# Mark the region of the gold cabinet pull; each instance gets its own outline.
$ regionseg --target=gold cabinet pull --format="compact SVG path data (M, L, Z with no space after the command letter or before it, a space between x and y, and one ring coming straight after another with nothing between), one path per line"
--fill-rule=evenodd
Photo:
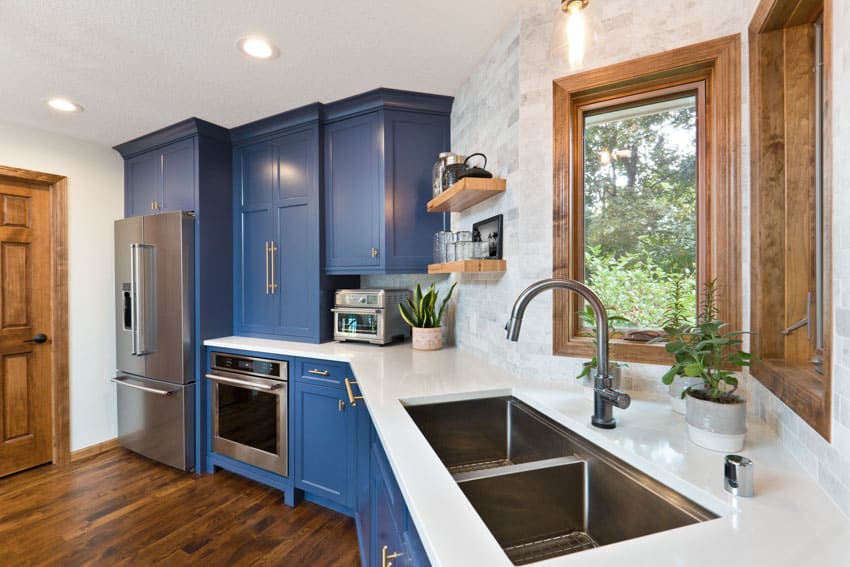
M372 248L371 251L371 255L373 258L378 256L379 252L378 249L374 248Z
M344 381L350 405L352 406L356 406L356 400L360 400L363 399L363 396L354 396L351 385L357 385L357 382L353 382L346 378L345 377Z
M267 240L265 243L265 260L266 278L265 283L266 281L266 295L269 295L270 291L269 274L269 254L270 248L269 243Z
M327 376L329 375L329 371L325 370L311 369L307 371L310 374L322 376Z
M278 249L276 246L274 241L270 241L271 270L271 279L270 286L271 294L275 294L277 286L275 279L275 254Z
M388 548L387 544L382 547L382 567L391 567L392 565L391 559L395 559L402 556L397 552L391 554L387 554Z
M338 411L341 412L344 410L346 402L342 400L338 400Z

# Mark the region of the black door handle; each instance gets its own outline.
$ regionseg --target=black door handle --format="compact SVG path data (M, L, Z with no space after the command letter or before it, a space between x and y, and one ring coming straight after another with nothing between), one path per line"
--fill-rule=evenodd
M45 343L48 339L47 335L43 334L44 333L41 333L37 334L31 339L24 340L23 342L33 342L39 344Z

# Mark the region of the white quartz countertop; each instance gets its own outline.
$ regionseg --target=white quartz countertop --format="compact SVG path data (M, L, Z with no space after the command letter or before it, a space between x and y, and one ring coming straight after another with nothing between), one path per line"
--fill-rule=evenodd
M411 515L434 567L511 566L509 560L405 410L403 405L510 394L721 517L717 519L536 563L541 566L692 566L746 565L751 566L850 566L850 523L764 424L749 421L746 445L741 453L754 461L756 496L736 499L722 488L722 455L689 443L684 419L673 414L665 397L635 396L629 410L614 412L619 424L613 431L590 427L591 402L569 388L522 380L462 350L448 348L433 352L414 351L409 344L382 347L353 343L308 344L242 337L228 337L204 341L207 346L339 361L350 363Z

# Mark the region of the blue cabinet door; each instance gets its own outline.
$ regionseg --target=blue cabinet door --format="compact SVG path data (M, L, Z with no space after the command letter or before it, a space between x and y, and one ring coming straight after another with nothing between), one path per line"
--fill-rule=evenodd
M271 207L252 209L246 207L240 216L241 238L238 243L237 256L239 260L237 278L238 299L236 309L238 328L245 332L263 334L273 333L275 325L275 295L271 293L271 259L269 249L273 240L275 229L274 211Z
M384 260L387 272L400 273L425 273L433 258L432 235L443 228L442 215L427 212L427 203L432 197L432 168L437 155L449 147L449 117L444 116L402 111L384 111L384 122L386 214L386 235Z
M162 188L161 211L180 211L195 210L194 194L195 196L195 138L190 138L185 140L168 145L162 149Z
M354 457L355 407L349 406L344 390L297 382L295 400L295 487L349 509L353 506L353 492L355 465Z
M358 268L379 266L383 259L380 237L384 220L383 209L383 142L378 113L374 112L326 125L324 129L326 236L326 269L328 273L358 273Z
M125 165L125 217L136 216L151 214L156 211L154 203L160 201L162 192L161 181L161 157L159 151L151 151L126 160Z
M256 334L296 340L319 342L320 292L319 159L320 154L318 125L314 124L236 149L234 155L235 177L240 197L242 230L236 236L237 255L236 294L237 314L236 333ZM265 253L267 243L272 249Z
M372 535L370 564L375 567L383 567L383 557L385 553L389 555L398 554L392 561L393 565L405 565L409 560L409 554L405 546L400 522L397 518L400 495L397 492L394 478L389 470L379 444L372 445L371 478L371 524Z

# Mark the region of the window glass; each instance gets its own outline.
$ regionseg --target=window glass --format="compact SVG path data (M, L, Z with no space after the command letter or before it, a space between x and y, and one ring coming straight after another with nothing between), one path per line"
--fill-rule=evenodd
M691 94L670 99L604 109L584 113L583 155L584 275L586 283L596 292L613 313L624 316L632 322L627 327L646 329L661 329L674 287L678 285L687 316L692 318L696 314L698 198L697 96Z

